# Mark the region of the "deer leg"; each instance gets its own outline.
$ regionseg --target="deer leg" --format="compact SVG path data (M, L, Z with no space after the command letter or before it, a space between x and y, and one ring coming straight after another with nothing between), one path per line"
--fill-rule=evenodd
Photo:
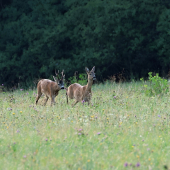
M46 98L44 105L45 106L49 98L47 95Z
M74 101L76 102L72 104L72 107L74 107L78 102L79 101Z
M68 96L66 92L66 95L67 103L68 105Z
M36 99L36 106L38 102L38 101L42 94L43 93L38 93Z
M52 96L51 99L51 107L53 103L54 105L55 103L55 96Z

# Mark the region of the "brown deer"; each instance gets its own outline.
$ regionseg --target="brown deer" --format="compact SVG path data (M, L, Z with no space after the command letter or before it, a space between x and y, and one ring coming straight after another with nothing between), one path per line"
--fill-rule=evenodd
M58 92L62 89L64 89L64 79L65 75L64 74L64 69L61 73L61 78L59 78L59 70L57 74L55 70L55 73L57 77L54 77L53 75L54 81L52 81L48 79L43 79L39 81L37 87L37 92L36 103L37 105L38 101L42 94L45 94L46 95L46 99L44 105L45 106L50 96L51 101L51 105L54 104L55 104L55 98L58 94Z
M79 85L81 84L75 83L70 85L67 90L66 94L67 100L67 105L68 103L68 96L71 99L75 99L75 103L72 106L76 105L78 102L88 102L88 104L90 104L91 96L92 96L91 92L91 88L93 83L93 79L94 80L96 79L94 71L95 71L95 65L90 72L86 66L85 69L88 76L88 81L87 85L83 86Z

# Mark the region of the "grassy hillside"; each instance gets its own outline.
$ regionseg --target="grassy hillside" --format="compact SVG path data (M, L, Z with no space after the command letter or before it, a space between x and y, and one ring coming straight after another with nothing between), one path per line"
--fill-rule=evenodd
M161 98L153 97L146 97L142 92L142 84L136 82L132 83L116 84L107 83L92 86L93 92L92 105L88 106L87 104L78 103L74 108L70 107L73 101L69 101L69 105L66 105L65 91L60 91L56 99L57 105L50 107L50 101L48 101L47 106L42 106L45 98L41 98L37 107L35 104L36 91L22 89L11 93L0 93L0 122L0 169L39 169L43 170L52 169L74 169L78 170L97 169L112 169L116 170L129 169L162 169L170 167L170 140L169 123L170 107L169 103L170 99L169 93Z

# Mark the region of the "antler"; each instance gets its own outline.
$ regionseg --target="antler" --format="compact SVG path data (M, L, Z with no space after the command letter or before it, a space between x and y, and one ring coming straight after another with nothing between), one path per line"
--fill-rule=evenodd
M59 79L59 69L57 74L56 70L55 68L55 73L58 79Z
M62 77L66 76L64 74L64 70L62 70L61 75L62 73Z

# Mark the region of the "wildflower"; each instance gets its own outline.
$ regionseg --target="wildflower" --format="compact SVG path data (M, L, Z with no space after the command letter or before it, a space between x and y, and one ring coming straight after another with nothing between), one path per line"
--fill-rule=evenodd
M127 167L128 165L128 163L125 163L124 166Z
M158 117L161 117L159 114Z
M90 160L86 161L89 162L90 162Z
M26 158L26 155L22 156L25 158Z
M81 135L81 133L78 133L78 135Z
M149 149L151 148L147 148L147 151L151 150Z
M83 105L85 101L86 100L82 100Z
M23 89L20 89L20 91L23 91Z
M17 134L18 133L21 131L17 130Z
M139 158L138 154L136 157Z
M4 85L3 83L2 86Z
M138 162L136 165L136 167L140 167L140 163Z
M45 139L45 141L48 141L48 139Z
M11 111L13 109L11 108L7 108L7 110Z
M22 111L19 112L22 113Z
M152 158L147 159L150 161L151 159Z
M116 96L113 97L116 98Z
M12 114L15 115L15 113Z
M79 129L79 131L82 131L84 129Z
M98 132L97 135L100 135L101 133L102 132Z

